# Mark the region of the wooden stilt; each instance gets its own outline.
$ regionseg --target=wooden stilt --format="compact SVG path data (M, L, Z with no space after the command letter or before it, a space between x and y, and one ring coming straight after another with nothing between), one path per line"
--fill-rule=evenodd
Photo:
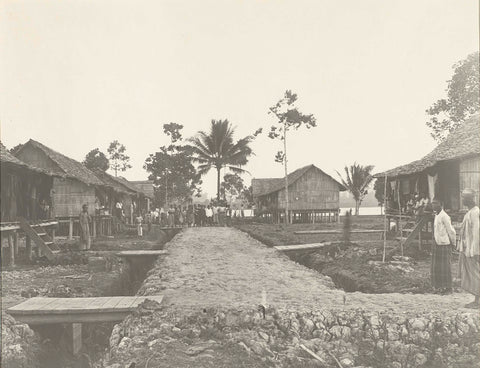
M73 240L73 220L71 217L69 220L69 240Z
M80 323L72 323L71 327L72 329L72 354L77 355L80 351L82 347L82 324Z
M17 231L16 230L13 234L13 240L14 252L16 258L18 255L18 247L19 236Z
M96 226L96 219L94 216L92 223L93 227L92 232L92 237L95 238L96 238L97 231Z
M10 234L9 233L7 237L9 249L10 265L13 266L15 265L15 254L13 242L13 236Z
M33 260L32 259L32 246L31 239L27 234L26 239L26 256L29 261Z
M55 228L52 228L51 230L51 234L52 242L55 242L55 238L56 232Z

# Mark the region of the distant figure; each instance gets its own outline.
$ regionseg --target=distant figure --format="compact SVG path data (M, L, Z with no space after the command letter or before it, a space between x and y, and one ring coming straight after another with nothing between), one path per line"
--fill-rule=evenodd
M195 220L194 209L192 205L189 205L186 213L187 221L187 222L188 227L193 227L195 222Z
M231 226L232 212L230 205L227 205L226 208L225 212L226 220L226 226L230 227Z
M452 248L455 244L456 240L456 234L454 229L452 226L450 218L443 209L442 203L437 199L432 202L432 208L435 213L434 226L434 243L432 249L431 278L432 287L443 293L452 292L451 256L452 252Z
M122 202L118 201L117 201L115 206L116 214L116 215L118 219L122 219L123 210L123 206Z
M213 211L211 206L209 205L208 205L205 211L205 215L207 220L207 224L210 226L214 225L213 224Z
M80 230L80 250L89 250L91 245L89 225L90 221L91 221L90 216L88 213L88 206L89 205L85 204L82 207L82 211L79 216Z
M218 224L219 222L219 217L218 210L219 212L219 207L214 205L214 206L211 207L213 215L213 220L211 221L215 224Z
M177 211L178 223L179 226L183 227L184 222L185 218L184 211L182 207L180 206Z
M137 225L137 235L139 236L143 236L143 230L142 223L143 219L141 215L139 213L135 220Z
M175 208L171 206L170 206L168 210L168 227L174 227L175 223Z
M475 202L475 192L471 189L465 189L462 193L462 200L464 205L469 209L465 215L461 227L459 241L457 248L460 253L459 264L459 273L461 280L461 288L474 295L475 297L474 301L464 306L467 308L479 308L480 282L480 249L479 230L480 232L479 219L480 211Z
M146 213L147 232L148 233L150 233L152 226L153 219L153 215L152 211L148 211L147 215Z

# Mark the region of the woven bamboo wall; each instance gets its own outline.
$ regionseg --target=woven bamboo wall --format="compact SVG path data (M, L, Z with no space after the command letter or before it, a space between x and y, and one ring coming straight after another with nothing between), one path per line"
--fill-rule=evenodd
M308 171L294 183L289 186L289 210L308 210L335 209L339 209L339 185L330 177L317 169L313 168ZM280 209L285 209L285 189L279 190L278 205Z
M88 209L91 214L94 214L95 192L95 188L73 179L54 178L53 189L53 196L52 196L55 215L57 217L66 217L79 215L82 210L82 204L88 204Z

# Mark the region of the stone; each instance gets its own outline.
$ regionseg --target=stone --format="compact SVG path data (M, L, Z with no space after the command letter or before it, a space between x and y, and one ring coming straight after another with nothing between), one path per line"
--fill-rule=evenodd
M426 321L424 319L420 318L416 318L410 321L410 327L414 330L418 330L422 331L425 330L426 325Z

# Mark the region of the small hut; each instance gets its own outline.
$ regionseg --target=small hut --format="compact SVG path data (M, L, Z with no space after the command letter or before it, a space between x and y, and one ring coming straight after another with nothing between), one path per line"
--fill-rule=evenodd
M51 218L50 206L51 202L51 191L55 174L48 170L39 168L21 161L13 155L0 143L1 173L1 222L15 222L20 218L24 218L30 221L45 220Z
M437 198L443 201L445 210L455 216L464 210L461 201L461 191L466 188L473 188L476 192L476 203L479 199L480 175L480 121L478 115L469 119L448 135L448 137L431 152L421 159L375 175L377 179L383 181L387 176L387 199L388 205L387 212L394 213L405 207L408 200L416 193L422 197L427 195L430 200Z
M339 209L339 192L347 189L343 185L320 169L313 165L309 165L296 170L288 175L289 195L289 212L292 222L334 222L338 221ZM285 198L285 178L254 178L252 181L252 187L256 210L256 214L273 222L280 222L285 210L286 203Z
M62 154L34 140L31 139L14 154L17 158L33 166L48 170L60 176L54 178L53 183L52 206L55 217L76 217L81 212L83 204L88 204L90 212L93 213L96 195L96 186L103 186L103 184L96 176L81 163Z

